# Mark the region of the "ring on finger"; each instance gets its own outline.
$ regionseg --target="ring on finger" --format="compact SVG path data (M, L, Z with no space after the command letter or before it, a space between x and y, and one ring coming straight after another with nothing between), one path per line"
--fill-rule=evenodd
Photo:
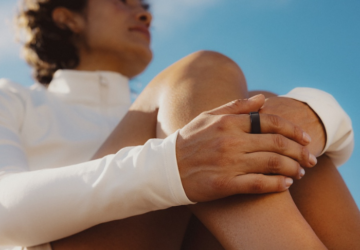
M259 134L261 133L260 116L259 112L251 112L250 114L251 130L251 134Z

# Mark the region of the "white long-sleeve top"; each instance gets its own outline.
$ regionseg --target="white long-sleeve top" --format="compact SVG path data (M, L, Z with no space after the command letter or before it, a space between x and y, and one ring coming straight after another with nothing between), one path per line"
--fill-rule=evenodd
M108 72L86 72L63 70L57 72L47 90L39 84L26 88L6 80L0 80L0 246L29 246L41 244L72 235L95 225L173 206L185 205L193 203L187 198L182 186L176 160L175 148L177 132L163 140L157 139L150 140L143 146L124 148L117 153L94 161L89 160L123 117L130 106L130 93L127 79L119 74ZM335 100L325 92L311 89L295 89L286 96L308 103L323 121L327 134L327 142L325 151L331 150L329 156L338 164L345 162L351 154L353 143L351 121ZM327 118L330 111L332 119ZM333 120L339 121L333 126ZM313 98L320 100L313 103Z
M345 112L334 98L333 96L321 90L310 88L296 88L282 97L291 98L308 104L322 121L326 132L326 144L323 150L322 154L326 153L327 156L331 158L332 162L338 167L346 162L350 157L354 148L354 134L350 117Z

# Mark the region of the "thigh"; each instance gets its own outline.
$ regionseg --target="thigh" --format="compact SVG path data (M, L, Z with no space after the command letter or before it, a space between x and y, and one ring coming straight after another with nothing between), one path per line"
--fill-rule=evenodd
M169 67L157 76L143 91L124 118L94 156L94 159L115 153L123 147L141 145L151 138L164 138L187 123L200 112L218 106L239 96L233 93L247 93L246 84L239 84L245 81L242 72L236 64L227 58L217 53L211 52L198 52L184 58ZM187 208L179 207L162 211L158 211L118 221L102 224L70 237L53 243L54 250L71 249L96 249L100 248L113 249L129 249L133 250L140 249L179 249L191 214ZM214 93L219 97L209 99ZM238 84L231 84L235 80Z
M218 106L234 99L247 97L247 91L245 79L239 67L228 58L218 53L202 51L188 56L169 67L161 73L150 83L132 106L128 113L93 158L97 158L117 152L121 147L141 145L151 138L163 138L180 128L201 112ZM186 208L180 207L151 213L97 226L66 239L53 243L54 249L96 249L100 247L108 249L179 249L191 214Z
M53 250L93 250L97 249L118 250L159 250L180 249L189 216L187 208L181 207L177 207L162 211L158 211L117 221L101 224L80 233L52 243Z
M189 223L184 239L182 246L182 250L200 250L204 249L209 250L224 250L223 246L220 243L212 234L202 223L197 217L193 215L190 220Z
M71 249L82 250L101 249L116 250L120 249L125 250L157 250L180 249L184 235L191 213L187 207L176 207L165 210L152 212L145 214L121 220L106 223L99 225L67 238L52 243L53 250L67 250ZM148 86L150 87L142 93L138 99L132 106L127 114L115 130L110 136L111 140L107 140L94 157L98 158L104 155L115 153L120 149L127 146L143 145L149 138L156 138L157 114L156 94L152 86Z
M312 169L308 169L305 177L300 181L296 181L294 185L290 188L290 193L296 207L323 243L330 249L360 249L360 238L357 236L360 235L360 212L339 173L332 162L325 156L319 159L318 165ZM186 235L194 243L192 244L200 249L205 249L201 247L204 242L213 242L212 246L219 244L213 235L199 222L194 223L189 223L192 227ZM249 96L261 93L267 96L275 96L272 93L260 91L251 91ZM243 203L239 195L238 200L233 202L232 206ZM230 204L228 200L221 203L223 207ZM190 236L192 235L200 235L201 241L196 238ZM229 220L229 225L234 223ZM197 248L188 248L192 250ZM242 210L239 207L238 211Z
M296 181L290 189L290 193L298 209L320 239L328 249L360 249L360 213L352 197L334 164L326 157L326 156L322 156L319 161L316 167L308 170L306 175L301 181ZM187 248L183 249L205 249L209 243L212 247L217 246L213 249L222 249L217 240L200 221L194 221L189 224L191 227L186 234L185 241Z
M319 160L318 164L314 168L307 170L305 177L300 181L296 181L290 190L293 200L304 217L325 245L330 249L360 249L360 212L347 187L340 174L334 165L328 157L322 156Z
M304 217L314 230L323 243L330 249L360 249L360 238L357 236L360 235L360 213L346 185L337 169L327 156L322 156L319 161L316 167L306 170L306 176L300 181L296 181L290 190L293 200ZM272 93L260 91L254 91L249 93L250 96L258 93L262 93L268 96L275 96Z

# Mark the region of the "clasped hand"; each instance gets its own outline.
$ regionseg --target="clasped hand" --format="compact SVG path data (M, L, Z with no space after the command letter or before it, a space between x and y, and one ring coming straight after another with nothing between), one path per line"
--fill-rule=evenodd
M176 147L177 160L181 179L184 189L189 199L195 202L203 202L218 199L237 194L281 192L287 190L292 184L294 179L301 179L305 173L304 168L312 167L317 163L315 156L310 153L307 147L311 140L310 136L299 127L288 121L275 115L267 114L260 114L262 134L251 134L249 112L257 111L264 105L265 99L262 94L248 100L238 100L215 109L201 114L180 130Z

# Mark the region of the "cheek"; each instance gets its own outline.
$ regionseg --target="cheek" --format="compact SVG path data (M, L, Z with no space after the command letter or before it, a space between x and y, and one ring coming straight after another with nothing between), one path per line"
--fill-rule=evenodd
M88 45L91 47L95 46L96 47L105 45L110 46L115 43L119 44L123 42L126 38L128 34L128 21L129 14L124 7L115 0L107 0L103 1L108 3L101 6L94 6L94 8L99 7L89 13L87 20L87 26L85 29L85 35Z
M125 11L127 7L126 6L121 0L106 0L109 1L111 3L114 8L118 11Z
M110 30L116 28L118 29L126 25L126 20L130 17L131 13L130 9L119 0L106 0L100 1L94 0L90 0L87 13L87 21L90 28L101 30L100 29Z

